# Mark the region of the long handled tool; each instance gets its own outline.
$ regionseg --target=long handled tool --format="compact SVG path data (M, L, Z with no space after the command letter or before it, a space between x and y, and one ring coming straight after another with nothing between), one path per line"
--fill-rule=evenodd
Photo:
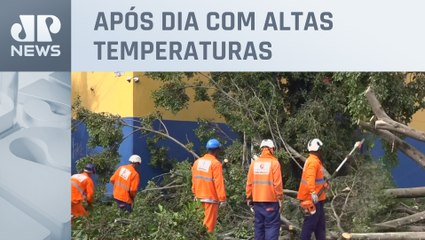
M325 183L319 191L317 195L319 197L325 191L327 183L331 180L337 175L339 171L342 167L348 160L351 156L357 149L361 149L361 147L364 141L364 139L363 139L360 141L355 143L355 144L352 149L340 164L335 171L331 176L330 178L325 180Z
M342 162L340 164L335 171L331 176L331 177L325 180L325 184L322 186L317 195L319 198L326 189L329 181L333 179L338 173L342 167L348 160L354 152L358 149L360 149L364 141L364 138L360 141L355 143L354 147L352 149L346 156ZM305 200L300 203L301 207L304 211L304 213L306 216L315 214L316 213L316 209L314 204L312 200Z

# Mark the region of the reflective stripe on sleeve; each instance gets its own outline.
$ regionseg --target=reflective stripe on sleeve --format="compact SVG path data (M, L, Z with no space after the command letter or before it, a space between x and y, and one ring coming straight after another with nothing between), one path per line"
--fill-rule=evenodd
M272 182L271 181L267 181L255 180L257 181L253 181L252 184L257 184L268 185L272 185Z
M83 190L78 184L73 181L71 181L71 184L75 187L76 187L78 191L83 195L81 196L85 196L85 194Z
M317 179L315 180L316 184L321 184L325 183L325 182L324 178L319 178L321 179Z
M213 180L213 179L208 177L197 175L196 174L195 178L198 179L204 180L210 182L214 181Z
M218 201L213 199L209 199L204 198L200 199L200 202L209 203L218 203Z
M124 189L129 192L130 190L128 187L117 181L116 181L114 185L115 186L116 185Z
M315 179L315 183L317 184L321 184L325 183L325 180L322 178L318 179ZM305 179L301 179L301 184L303 184L307 185L307 181Z

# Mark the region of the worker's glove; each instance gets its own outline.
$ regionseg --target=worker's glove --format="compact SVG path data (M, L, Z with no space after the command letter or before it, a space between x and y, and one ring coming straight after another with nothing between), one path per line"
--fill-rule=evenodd
M253 203L252 200L247 200L247 206L251 208L253 207Z
M223 207L227 206L227 202L223 201L225 202L220 202L219 205L220 208Z
M92 203L87 203L87 208L86 206L87 211L91 211L93 208Z
M278 200L280 210L281 208L282 210L282 208L283 202L282 204L283 200Z
M329 186L328 182L325 182L323 186L325 189L326 190L328 190L330 186Z
M315 205L318 201L319 201L318 196L315 192L312 192L311 195L312 200Z

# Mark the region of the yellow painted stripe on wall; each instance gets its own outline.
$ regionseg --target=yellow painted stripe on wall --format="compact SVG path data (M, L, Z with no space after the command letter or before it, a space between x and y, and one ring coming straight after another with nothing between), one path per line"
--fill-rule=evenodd
M132 77L133 73L131 72L126 73L122 76L118 77L117 78L113 72L72 72L72 97L73 101L79 95L81 99L82 105L88 109L95 112L108 112L113 114L117 114L123 117L129 117L134 116L133 109L133 84L129 84L126 80L128 77Z
M418 130L425 131L425 110L420 110L413 115L412 120L409 124L409 126L413 128ZM413 73L408 73L406 76L406 82L410 82L413 78L415 74Z
M218 115L210 102L193 102L194 90L187 88L187 93L191 99L187 109L184 109L176 114L173 114L161 108L157 109L151 96L153 92L161 87L163 82L151 79L142 73L138 72L125 72L121 77L112 72L74 72L72 75L72 95L73 99L79 95L83 106L94 112L107 112L125 117L144 117L157 111L161 112L165 120L189 121L196 121L200 118L215 122L223 123L224 119ZM127 80L138 76L139 80L137 83L133 81L128 82ZM207 76L199 76L200 79L207 81Z
M161 108L157 109L155 107L153 99L151 97L153 91L160 89L163 83L160 81L151 79L142 73L135 73L135 76L138 76L140 80L140 84L135 84L134 104L135 108L135 116L145 116L150 114L159 110L163 114L163 118L167 120L195 121L196 121L200 118L210 120L210 121L224 123L224 119L215 111L211 102L193 102L194 96L194 90L190 88L186 90L190 98L188 108L182 110L176 114L172 114L172 113ZM208 79L204 76L199 75L199 79L205 81Z
M411 127L418 130L425 131L425 110L421 110L417 112L413 115L413 117L411 123L408 125Z

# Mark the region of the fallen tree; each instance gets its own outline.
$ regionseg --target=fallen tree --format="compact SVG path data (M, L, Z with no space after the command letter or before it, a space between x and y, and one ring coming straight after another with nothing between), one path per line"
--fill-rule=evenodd
M373 112L378 119L375 123L375 128L380 129L388 130L392 132L396 132L416 139L421 141L425 141L425 132L415 129L409 127L405 125L395 121L389 117L383 109L382 106L378 100L372 87L370 85L365 92L365 94Z
M394 132L407 136L414 138L421 141L425 141L425 132L414 129L395 121L389 117L383 108L381 104L377 98L374 90L370 85L365 92L365 95L370 106L374 114L377 119L373 118L370 120L375 122L373 123L367 123L362 121L358 121L358 123L362 128L374 133L379 136L387 142L391 144L395 144L399 149L418 163L425 168L425 155L419 151L414 147L395 135L394 136Z
M387 189L384 191L386 195L391 196L397 198L408 198L425 197L425 187L415 187L411 188L399 188Z
M378 227L384 229L395 229L402 226L418 222L424 220L425 220L425 211L424 211L417 213L404 217L388 221L382 223L374 224Z
M425 168L425 155L414 147L392 133L390 131L378 129L374 128L372 124L362 121L358 121L358 124L361 128L373 133L380 137L384 140L390 144L392 144L404 153L410 157L423 167Z
M223 165L228 199L228 205L220 210L217 232L210 238L221 237L228 239L252 239L254 232L252 213L245 204L245 180L249 155L249 145L253 146L253 139L271 138L275 141L282 167L285 187L291 189L298 189L301 170L300 164L305 160L305 144L313 137L318 137L325 143L324 152L324 163L328 169L334 169L344 156L347 148L360 136L352 119L365 119L346 110L348 105L358 107L359 113L367 112L366 116L370 116L363 94L368 84L375 84L379 98L382 88L387 88L384 92L401 97L412 96L411 92L400 92L395 83L404 83L401 78L390 84L375 81L379 74L344 74L345 81L337 81L333 84L325 85L321 83L322 74L312 74L290 75L272 82L269 77L277 74L245 73L238 74L217 73L208 77L209 84L196 86L195 90L209 90L207 97L218 113L222 115L228 125L243 137L231 145L226 144L224 155L230 162ZM161 140L170 141L190 153L189 162L182 165L172 166L173 154L167 155L160 143L156 152L152 153L149 162L157 164L156 159L170 162L171 169L160 168L174 172L176 167L185 174L169 174L159 177L137 196L133 214L125 216L125 220L115 205L97 205L91 213L89 219L82 219L74 223L72 236L77 239L85 237L92 239L210 239L202 225L202 214L190 190L190 163L204 150L195 148L189 140L169 134L164 122L160 118L145 117L133 125L127 120L125 126L141 132L143 136L159 136ZM379 161L372 161L368 155L363 153L358 162L354 161L344 169L344 173L332 182L331 188L337 196L330 192L328 197L334 200L332 204L326 204L328 236L335 239L345 232L369 232L373 224L406 215L406 212L393 211L397 199L385 195L383 190L393 187L386 169L382 168ZM163 77L168 79L153 98L156 105L160 101L164 102L163 107L170 106L177 112L190 100L186 97L185 86L193 83L174 79L175 73ZM285 224L283 228L289 231L291 226L297 230L302 224L303 219L298 200L293 199L297 192L285 189L285 200L282 220ZM382 97L383 107L391 106L390 116L397 121L407 122L414 110L410 101L391 101ZM209 127L201 134L196 134L200 142L222 134ZM292 237L298 239L299 231L290 232L282 231L282 238ZM88 132L93 133L106 133L95 139L102 140L112 134L109 130ZM97 115L89 125L101 130ZM365 75L364 81L349 80L356 75ZM376 128L375 121L370 128L392 133L388 130ZM366 104L358 104L357 97L362 99ZM110 180L107 171L103 171L106 180ZM402 227L398 231L415 231ZM384 79L394 74L385 74ZM418 211L425 211L422 206ZM374 81L366 80L373 77Z
M387 240L385 239L392 240L402 239L405 240L412 240L425 239L425 232L386 232L384 233L344 233L341 235L343 239L361 240Z

